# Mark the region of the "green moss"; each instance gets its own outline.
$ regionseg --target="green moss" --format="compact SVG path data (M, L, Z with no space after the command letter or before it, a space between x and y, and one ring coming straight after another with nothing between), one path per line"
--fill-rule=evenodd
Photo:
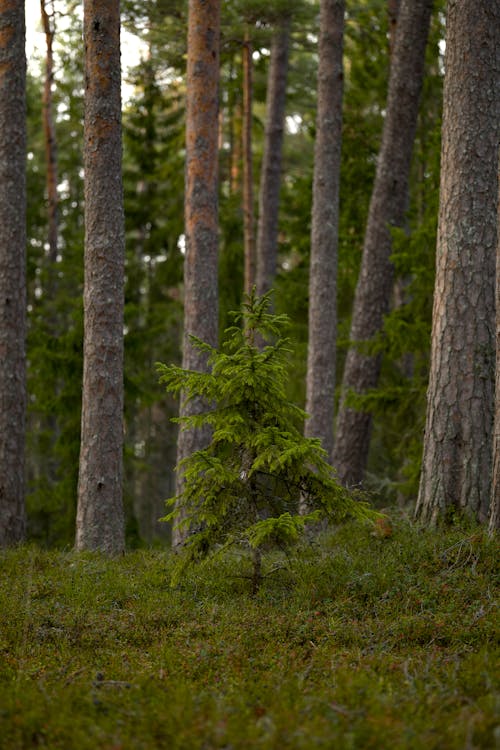
M0 747L12 750L44 747L53 749L182 748L404 748L413 749L493 748L499 706L495 606L496 544L476 531L424 531L397 521L389 535L380 539L367 529L351 522L283 559L273 557L257 597L249 596L243 558L216 559L188 573L178 588L172 590L167 579L174 561L163 552L135 552L113 561L92 554L54 553L26 547L0 554Z

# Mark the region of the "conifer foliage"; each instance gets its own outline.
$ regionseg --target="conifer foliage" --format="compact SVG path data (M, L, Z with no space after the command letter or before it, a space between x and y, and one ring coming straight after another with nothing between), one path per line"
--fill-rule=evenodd
M181 462L177 469L184 474L183 494L167 501L176 508L163 520L175 520L182 508L182 524L189 534L180 560L179 571L188 563L202 559L212 552L236 545L252 553L253 565L252 579L254 593L262 581L261 551L272 546L285 548L297 541L308 524L325 519L339 519L349 514L362 519L375 516L369 508L340 486L318 439L303 437L300 428L306 413L287 399L286 390L289 340L282 335L288 317L269 313L270 293L258 299L254 291L243 305L242 312L234 315L234 325L226 330L225 340L219 350L192 336L193 345L206 354L209 362L209 372L198 372L171 365L158 364L161 379L169 392L182 395L188 400L201 397L207 405L204 412L179 419L184 429L208 425L212 428L212 440L207 448L196 452ZM299 516L299 501L302 496L311 512ZM263 339L266 345L260 350L259 344Z

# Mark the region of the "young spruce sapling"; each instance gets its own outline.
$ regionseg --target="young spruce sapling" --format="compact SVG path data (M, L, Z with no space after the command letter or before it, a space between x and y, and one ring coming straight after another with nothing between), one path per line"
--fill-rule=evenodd
M377 514L339 484L318 439L304 437L300 429L306 414L288 399L286 395L288 340L282 335L289 319L270 312L270 293L258 299L253 293L234 316L234 325L226 330L223 344L219 350L194 337L193 344L208 355L209 372L190 371L175 365L157 364L161 381L168 391L184 399L203 398L207 408L201 413L180 419L182 430L208 425L213 433L207 449L197 451L183 461L176 469L185 473L183 493L166 501L174 509L162 520L171 521L179 517L188 535L181 552L174 580L178 580L185 566L234 545L252 554L252 591L257 592L262 580L262 552L272 547L287 548L298 540L307 527L324 519L338 521L349 515L366 520L374 519ZM299 504L309 510L303 514L299 513Z

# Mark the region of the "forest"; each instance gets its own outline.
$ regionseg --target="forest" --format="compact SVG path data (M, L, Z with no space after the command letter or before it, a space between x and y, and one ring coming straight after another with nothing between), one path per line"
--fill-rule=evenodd
M493 748L498 741L497 600L500 505L500 323L499 288L500 6L487 0L40 0L39 4L0 0L0 612L0 748L315 748ZM27 56L26 39L34 28L38 44Z

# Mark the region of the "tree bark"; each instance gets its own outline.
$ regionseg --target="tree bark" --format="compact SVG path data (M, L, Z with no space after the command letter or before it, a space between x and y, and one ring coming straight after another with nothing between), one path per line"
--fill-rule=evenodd
M58 194L57 145L53 112L53 103L52 88L54 76L53 69L54 12L50 16L47 10L47 0L40 0L42 21L46 40L46 55L45 76L43 96L43 122L45 142L46 167L47 171L46 182L48 209L48 232L49 262L51 266L56 262L58 253Z
M260 297L272 288L276 274L278 234L279 195L280 189L283 139L291 21L287 16L281 23L274 35L271 47L266 100L266 117L264 151L261 172L259 196L259 212L257 238L257 268L256 283L257 293Z
M500 530L500 148L499 151L497 182L497 197L498 201L497 216L496 282L496 359L495 382L495 406L493 440L493 464L491 497L489 513L489 530L492 534Z
M119 0L84 0L85 81L84 158L85 184L85 270L84 293L84 361L82 415L76 542L76 549L98 549L110 555L124 551L124 518L122 493L123 453L123 339L124 227L121 161L121 117L120 26Z
M342 126L343 68L343 37L345 4L344 0L322 0L320 10L319 64L318 77L318 106L314 164L313 197L310 268L309 277L309 332L306 395L306 410L309 416L305 424L305 436L310 437L319 437L331 461L332 457L335 377L336 309L338 246L339 195Z
M498 141L500 116L500 6L487 0L449 0L448 4L441 165L440 199L430 372L422 469L416 516L430 524L451 512L464 511L482 521L487 519L490 495L494 386L495 276Z
M26 530L24 469L25 465L26 359L25 354L26 314L26 186L25 173L26 151L26 91L25 18L24 3L14 0L0 0L0 405L0 548L18 543L24 539Z
M411 160L417 120L419 99L423 81L425 54L433 0L402 0L399 12L395 45L390 73L387 109L365 236L361 268L355 295L350 337L352 343L348 352L344 372L334 451L334 462L341 482L350 485L359 484L363 478L367 461L371 429L371 415L347 406L346 399L350 391L362 395L377 385L380 368L380 357L363 352L362 344L374 339L382 328L384 315L388 313L393 285L393 269L390 259L392 250L391 227L403 225L408 201L408 188Z
M388 9L389 31L389 50L391 59L393 54L395 45L396 33L398 17L401 0L388 0L388 4L387 11Z
M220 24L220 0L189 0L187 80L185 221L186 251L184 269L184 332L182 368L201 371L208 369L206 355L193 347L189 335L194 335L215 347L218 339L218 103ZM177 453L177 467L183 459L207 445L210 437L208 429L180 429ZM186 539L186 531L179 526L182 521L182 506L178 507L179 515L173 530L172 546L177 547ZM197 399L186 403L181 397L180 418L203 410L203 403ZM184 484L182 470L178 468L176 494L181 497Z
M247 28L242 50L243 64L243 125L242 129L243 153L243 202L244 224L244 293L250 295L256 279L256 269L254 217L253 166L252 139L252 113L253 91L253 75L252 44Z

